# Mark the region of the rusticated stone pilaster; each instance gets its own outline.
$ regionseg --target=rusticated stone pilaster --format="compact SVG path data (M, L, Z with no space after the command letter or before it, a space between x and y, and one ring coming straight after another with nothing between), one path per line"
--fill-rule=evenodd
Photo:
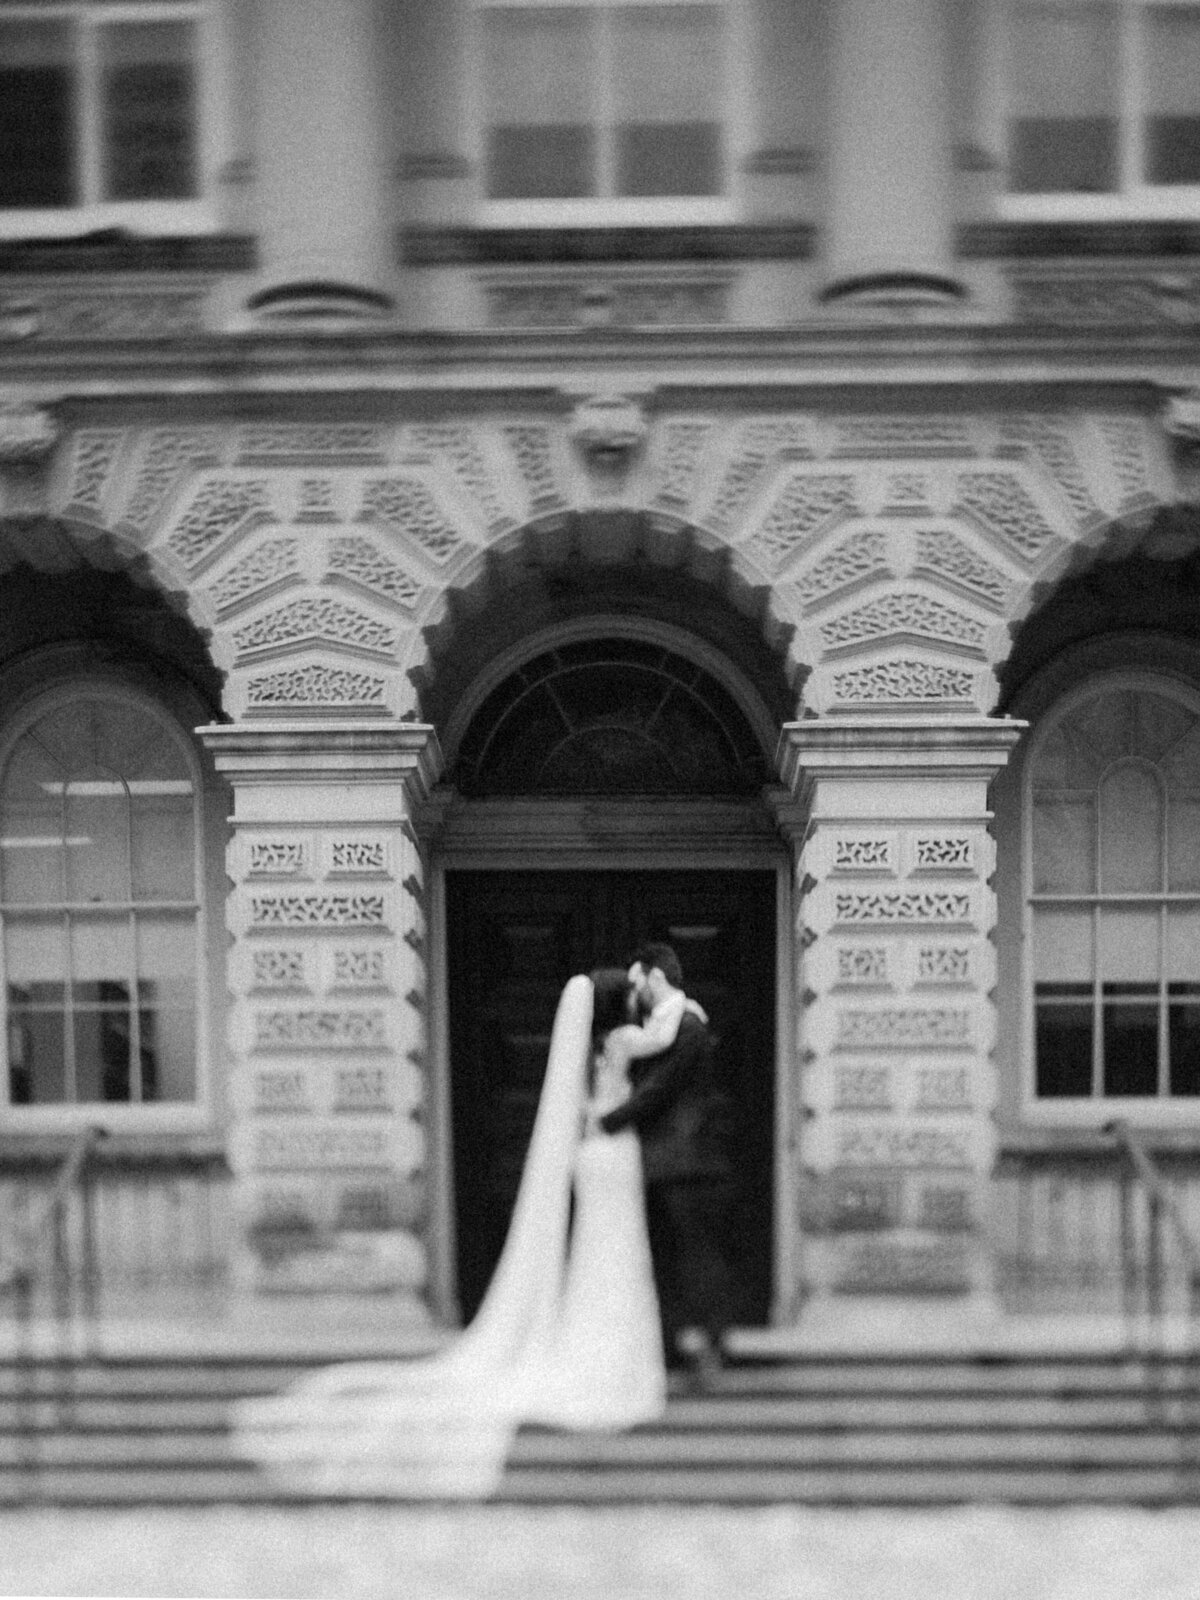
M229 902L230 1077L234 1119L229 1153L236 1177L242 1244L238 1264L246 1285L263 1290L391 1290L419 1306L425 1283L425 1018L427 1006L424 869L408 813L426 794L439 760L432 729L420 724L264 724L213 726L200 731L234 790L233 834L228 852Z
M802 931L798 991L806 995L801 1042L801 1194L806 1316L856 1297L987 1296L990 1272L980 1233L993 1154L994 953L988 937L994 922L994 845L988 830L987 788L1020 733L1019 724L975 718L950 721L813 720L784 727L783 777L809 814L807 832L797 863Z

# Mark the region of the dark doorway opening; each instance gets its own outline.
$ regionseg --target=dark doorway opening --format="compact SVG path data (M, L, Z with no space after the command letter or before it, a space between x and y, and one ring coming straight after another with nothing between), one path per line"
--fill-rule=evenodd
M551 1023L561 987L572 974L600 965L623 964L639 941L664 939L679 950L687 989L709 1012L733 1106L738 1193L733 1222L739 1322L751 1326L768 1321L772 1273L776 952L776 874L771 871L591 871L447 872L449 1031L459 1301L465 1321L475 1313L495 1266L509 1223L544 1075Z

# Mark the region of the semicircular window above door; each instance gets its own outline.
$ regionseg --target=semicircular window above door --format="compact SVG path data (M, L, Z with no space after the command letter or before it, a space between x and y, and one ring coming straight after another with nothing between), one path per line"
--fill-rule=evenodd
M504 680L481 705L462 740L453 776L460 793L473 797L528 795L750 795L770 780L767 765L751 725L729 691L698 665L649 641L610 639L566 644L540 654Z

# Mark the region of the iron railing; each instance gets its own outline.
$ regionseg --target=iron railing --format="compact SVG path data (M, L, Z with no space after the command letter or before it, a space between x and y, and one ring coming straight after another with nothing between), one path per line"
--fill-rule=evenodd
M1174 1245L1186 1289L1185 1308L1189 1320L1200 1311L1200 1246L1178 1201L1137 1132L1122 1118L1107 1123L1104 1131L1114 1141L1122 1157L1119 1193L1121 1271L1125 1314L1131 1319L1146 1317L1152 1326L1160 1324L1167 1310L1168 1266L1168 1235ZM1144 1202L1140 1219L1135 1198L1140 1191Z
M107 1132L97 1125L80 1129L62 1158L47 1191L9 1228L9 1237L0 1240L0 1295L11 1295L13 1304L13 1416L17 1458L26 1498L37 1498L40 1425L48 1408L57 1427L68 1427L74 1420L76 1360L90 1353L98 1322L98 1260L90 1157Z

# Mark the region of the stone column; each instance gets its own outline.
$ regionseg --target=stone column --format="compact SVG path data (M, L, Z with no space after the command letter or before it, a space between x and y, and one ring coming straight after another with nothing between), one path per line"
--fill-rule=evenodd
M994 1151L994 951L988 937L994 922L994 845L988 829L987 789L1022 730L1020 724L989 719L904 721L828 718L785 725L781 749L784 780L809 811L807 834L799 862L802 1120L804 1321L869 1325L872 1305L897 1339L906 1326L897 1301L913 1313L935 1301L943 1318L948 1296L975 1309L990 1304L990 1265L983 1236Z
M433 729L425 725L344 722L320 726L274 723L209 726L199 731L235 792L229 853L228 967L231 1008L229 1047L230 1150L242 1233L237 1268L242 1285L263 1290L389 1290L422 1314L426 1274L425 873L410 816L436 776L439 760Z
M384 288L392 278L391 162L383 140L381 53L375 0L257 0L257 127L255 180L263 287L248 303L263 315L372 315L388 309Z
M961 292L954 276L953 155L947 91L947 39L943 0L839 0L830 8L831 86L826 204L827 257L823 298L834 304L934 306L956 299Z

